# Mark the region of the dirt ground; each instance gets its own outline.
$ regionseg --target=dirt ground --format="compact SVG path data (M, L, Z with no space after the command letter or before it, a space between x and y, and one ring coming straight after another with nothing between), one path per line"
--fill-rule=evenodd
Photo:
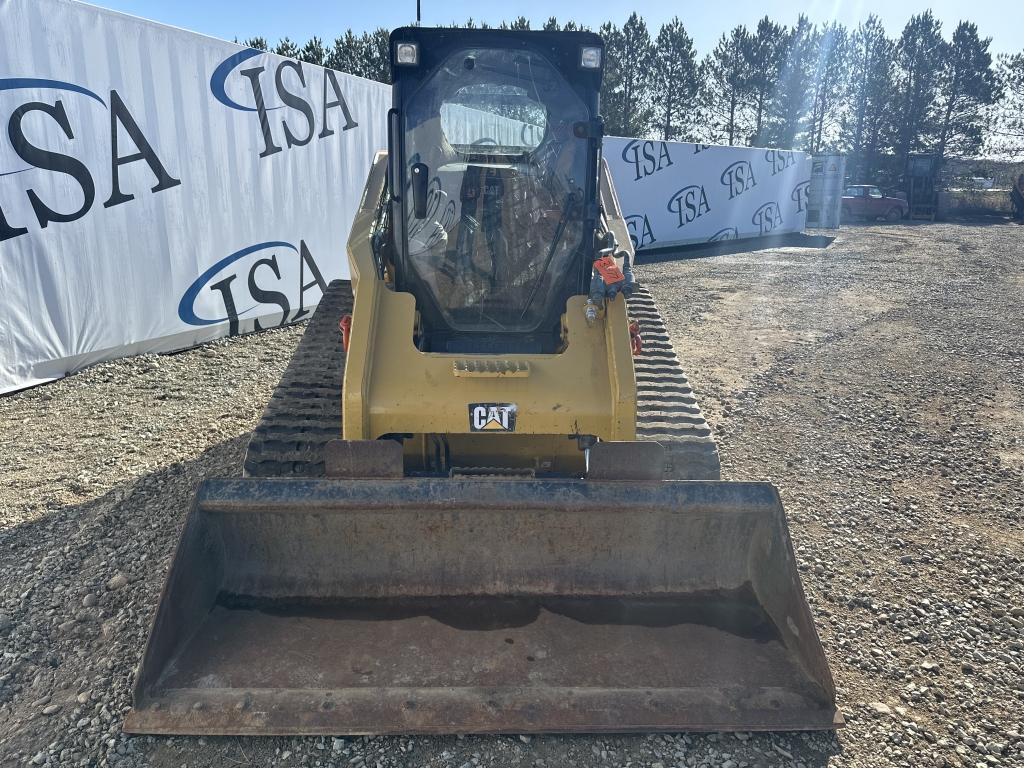
M849 725L837 734L669 735L316 739L262 738L128 738L119 733L136 664L192 491L202 477L238 473L247 438L303 329L293 328L224 341L174 356L142 357L101 365L58 382L0 399L0 708L0 765L241 766L543 766L748 767L1024 766L1024 326L1024 227L994 223L846 227L827 249L785 248L704 258L642 262L636 271L657 298L688 375L720 440L726 479L771 480L781 489L805 586Z

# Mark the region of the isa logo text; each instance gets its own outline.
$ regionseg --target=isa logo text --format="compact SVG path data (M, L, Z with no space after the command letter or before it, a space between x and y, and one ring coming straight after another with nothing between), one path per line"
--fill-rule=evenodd
M635 176L634 181L639 181L660 171L671 166L673 162L669 153L668 144L664 142L632 140L624 148L621 154L622 160L631 165Z
M246 246L216 261L190 284L179 301L178 316L184 323L194 326L205 326L228 322L230 336L239 334L243 321L251 320L253 330L265 330L258 318L279 315L275 328L305 318L328 286L315 259L304 241L300 240L298 245L284 241L268 241Z
M149 138L149 127L115 89L98 92L75 82L37 77L0 77L0 122L5 123L5 139L0 140L0 241L26 236L31 229L46 230L50 225L74 222L91 213L99 197L104 209L131 203L140 194L159 194L182 184ZM138 167L145 172L125 171Z
M210 91L216 101L230 109L251 114L260 131L263 147L259 155L260 159L331 137L338 131L348 131L358 126L336 72L285 58L274 66L270 53L250 48L234 54L223 61L215 69L210 80Z

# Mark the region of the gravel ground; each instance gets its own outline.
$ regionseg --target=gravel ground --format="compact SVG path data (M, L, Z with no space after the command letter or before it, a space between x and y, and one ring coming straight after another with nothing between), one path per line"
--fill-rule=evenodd
M105 364L53 384L0 399L0 462L6 481L0 489L0 762L6 765L237 766L611 766L738 768L745 766L1024 766L1024 585L1024 401L1024 229L1006 225L937 225L848 227L827 250L789 248L641 265L637 271L658 300L687 371L719 436L727 479L770 479L781 488L807 592L836 680L848 728L833 734L679 735L313 739L129 738L119 733L136 664L192 491L201 477L238 473L246 440L303 329L293 328L225 341L174 356L142 357Z

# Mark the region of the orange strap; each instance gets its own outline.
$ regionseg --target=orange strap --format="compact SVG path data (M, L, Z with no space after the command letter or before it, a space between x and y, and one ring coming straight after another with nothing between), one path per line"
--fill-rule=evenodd
M611 285L625 280L624 275L612 256L606 255L595 261L594 266L598 271L606 285Z
M628 326L631 339L631 346L633 357L639 356L642 352L643 347L639 324L637 321L630 321Z

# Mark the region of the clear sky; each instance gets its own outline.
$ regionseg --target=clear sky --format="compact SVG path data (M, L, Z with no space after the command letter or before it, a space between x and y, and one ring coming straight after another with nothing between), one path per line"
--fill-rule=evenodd
M1024 4L1019 0L856 0L776 0L770 4L760 0L645 0L641 3L574 0L560 2L523 0L501 3L460 0L421 0L424 25L447 24L471 17L494 24L522 14L538 26L551 15L595 27L609 19L621 24L634 9L640 11L655 34L659 25L678 14L695 40L700 55L710 50L723 32L739 23L753 25L767 12L778 22L792 24L802 10L816 23L836 19L852 27L872 12L880 17L891 35L897 35L912 14L930 7L942 23L947 39L958 22L965 17L976 23L982 36L993 37L993 52L1018 52L1024 49ZM415 21L416 0L154 0L94 0L94 4L225 39L265 36L272 42L286 35L301 44L315 34L329 41L349 27L358 32L379 27L391 28Z

